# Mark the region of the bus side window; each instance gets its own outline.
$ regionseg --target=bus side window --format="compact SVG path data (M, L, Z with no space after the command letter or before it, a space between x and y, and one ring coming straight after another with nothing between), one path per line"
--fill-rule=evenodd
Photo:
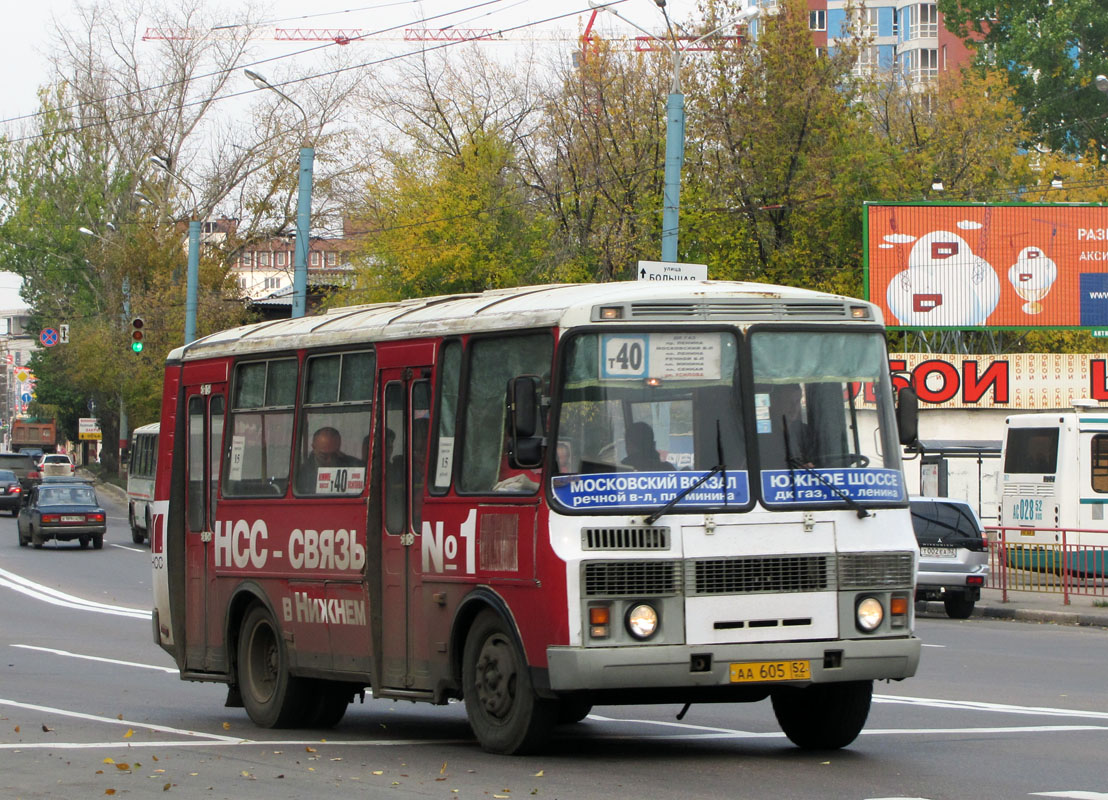
M297 362L294 358L244 363L236 366L234 388L227 434L225 438L222 483L223 497L271 497L285 494L289 477L292 443L293 411L296 395Z
M506 390L510 380L518 376L549 373L553 351L553 340L549 333L478 338L471 341L465 398L463 440L461 448L462 467L459 473L459 491L464 493L533 494L538 488L541 475L541 469L510 469L507 465L507 450L509 442L506 407Z
M219 484L220 456L224 423L225 399L223 395L217 395L212 397L210 404L209 487L209 513L213 526L216 519ZM153 459L153 437L146 437L146 453L145 463L150 476L153 477L154 468Z
M382 459L383 463L385 495L385 527L388 534L399 535L405 533L407 520L405 496L406 483L405 476L407 458L405 429L403 384L399 382L385 384L384 405L385 448Z
M455 455L455 436L459 397L462 347L459 340L451 340L444 344L439 371L439 384L437 402L437 425L431 451L432 476L430 490L432 494L444 494L450 486Z
M294 479L295 493L299 496L354 496L362 493L367 472L367 445L372 415L374 352L364 351L312 356L307 361Z
M430 381L421 380L414 383L411 390L411 474L410 478L411 490L411 517L413 530L419 531L421 527L421 518L424 488L426 484L428 439L430 420Z
M1093 491L1099 493L1108 493L1108 435L1094 435L1091 441L1091 483Z
M205 483L205 415L206 397L194 394L188 401L188 448L187 453L188 475L187 513L188 529L193 532L204 531L207 518Z

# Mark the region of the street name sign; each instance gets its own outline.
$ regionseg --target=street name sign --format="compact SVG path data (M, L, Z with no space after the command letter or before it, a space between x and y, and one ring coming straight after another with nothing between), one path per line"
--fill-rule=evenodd
M696 281L707 280L707 265L672 262L638 261L637 280L642 281Z

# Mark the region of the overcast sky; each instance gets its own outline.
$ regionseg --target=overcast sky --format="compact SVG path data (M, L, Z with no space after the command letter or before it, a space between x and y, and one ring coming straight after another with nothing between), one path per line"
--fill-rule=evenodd
M424 27L441 27L448 20L460 27L500 29L547 18L557 13L582 10L580 15L563 19L548 26L576 32L588 17L588 0L486 0L317 0L310 4L301 0L273 0L260 6L269 12L264 16L275 27L355 28L372 31L391 25L419 25L420 18L469 7L457 16L427 23ZM37 111L37 89L49 80L48 51L54 39L55 21L68 26L75 18L76 0L5 0L3 24L0 36L0 135L15 136L22 125L11 120ZM665 25L654 0L628 0L616 6L620 13L640 25L660 32ZM10 279L0 277L0 310L22 305ZM683 20L696 9L696 0L668 0L667 9L672 19ZM605 13L598 18L598 29L613 29L635 36L638 32ZM221 0L219 7L225 10L259 5L238 0ZM267 45L267 55L277 55L270 48L302 49L303 44Z

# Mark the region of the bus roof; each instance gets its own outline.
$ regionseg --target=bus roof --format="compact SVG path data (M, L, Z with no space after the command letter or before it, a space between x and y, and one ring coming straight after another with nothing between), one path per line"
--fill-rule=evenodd
M160 429L160 422L155 422L133 428L132 435L145 434L151 434L149 433L157 434Z
M624 310L622 320L648 323L724 321L750 323L765 321L827 322L838 321L882 323L880 309L866 301L804 289L749 282L709 281L656 282L651 280L589 284L554 284L491 290L485 292L410 299L395 302L338 308L323 314L257 323L218 332L171 351L168 362L314 346L338 346L360 342L554 326L567 327L598 321L593 312L601 306L621 306ZM865 309L863 318L854 316L855 309Z

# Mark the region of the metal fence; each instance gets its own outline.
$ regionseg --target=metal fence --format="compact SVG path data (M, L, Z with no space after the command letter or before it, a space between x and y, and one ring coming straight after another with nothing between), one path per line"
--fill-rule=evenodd
M1108 544L1086 544L1082 541L1094 535L1098 541L1108 541L1106 532L1074 529L1035 529L1035 533L1056 534L1054 543L1025 542L1020 527L988 527L990 555L990 573L987 588L1002 590L1002 601L1008 601L1008 591L1027 591L1062 595L1064 604L1069 604L1071 595L1088 595L1108 598Z

